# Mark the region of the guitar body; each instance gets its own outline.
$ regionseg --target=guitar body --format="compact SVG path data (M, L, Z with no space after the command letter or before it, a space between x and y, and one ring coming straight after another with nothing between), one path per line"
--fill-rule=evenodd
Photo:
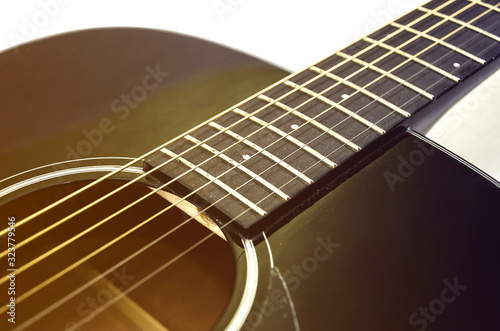
M241 240L225 229L229 244L214 236L171 266L169 261L211 232L176 209L171 209L155 224L134 234L83 263L16 304L14 325L2 314L2 330L16 326L29 329L161 329L161 323L168 329L237 328L245 330L316 330L323 329L348 330L492 330L500 327L495 315L500 307L500 264L500 213L497 206L500 196L498 183L438 146L402 126L388 133L379 143L322 180L320 189L296 197L297 209L271 233ZM284 70L226 48L192 38L157 31L128 29L100 29L62 35L9 50L0 56L2 95L0 106L4 115L0 171L2 199L1 219L14 218L19 221L45 206L173 138L287 75ZM130 186L127 191L102 207L92 209L64 229L44 234L16 251L16 299L52 275L92 253L170 204L154 193L148 203L126 214L112 225L99 227L50 256L24 271L17 269L66 240L69 233L79 233L93 226L114 211L148 193L157 183L150 177ZM17 242L42 231L77 208L81 208L141 174L140 162L115 180L107 182L41 221L23 224L15 229ZM172 231L173 236L131 262L117 264L154 241L159 235ZM64 293L74 292L99 274L103 276L75 297L66 300ZM8 302L8 282L1 284L2 305ZM2 236L2 251L7 249L7 234ZM152 278L142 285L141 280L154 272ZM36 315L48 309L47 315Z
M475 329L492 330L498 328L498 320L493 312L499 307L500 287L497 280L500 275L498 234L500 230L498 203L500 196L498 184L491 182L446 152L426 143L411 134L403 132L394 145L386 152L318 201L269 238L275 263L287 286L288 292L284 289L280 277L274 276L275 291L261 308L264 312L263 325L277 323L280 318L289 320L287 329L292 329L290 306L279 302L289 291L301 329L314 330L325 328L344 330L465 330ZM255 325L261 321L255 316ZM453 291L450 284L458 285Z

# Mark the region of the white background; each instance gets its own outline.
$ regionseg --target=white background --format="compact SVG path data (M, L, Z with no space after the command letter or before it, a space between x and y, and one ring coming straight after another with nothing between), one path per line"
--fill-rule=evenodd
M299 70L313 62L329 55L341 47L359 38L416 7L421 2L417 0L364 0L346 1L324 0L292 1L278 0L114 0L2 0L0 7L0 50L8 48L27 40L36 39L64 32L94 27L123 26L146 27L173 31L200 37L218 42L257 56L291 70Z
M293 71L299 70L329 55L335 51L406 13L424 2L419 0L359 0L345 1L323 0L294 1L278 0L102 0L3 0L0 4L0 51L28 41L70 31L98 27L124 26L143 27L174 31L211 40L251 54ZM443 136L441 128L430 135L434 138L439 138L439 142L464 157L500 180L500 151L497 145L500 141L500 112L497 106L498 102L490 103L487 111L482 107L463 109L443 122L447 133ZM489 91L500 88L500 77L497 85Z

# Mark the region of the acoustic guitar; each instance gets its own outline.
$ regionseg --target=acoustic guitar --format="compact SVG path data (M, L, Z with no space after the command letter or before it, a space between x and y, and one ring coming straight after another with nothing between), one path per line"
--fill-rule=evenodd
M500 190L498 181L422 134L456 102L496 72L500 63L500 2L492 1L433 0L302 71L291 74L255 58L203 40L155 30L124 28L98 29L69 33L29 43L0 53L0 108L3 114L0 179L1 330L499 330L500 297Z

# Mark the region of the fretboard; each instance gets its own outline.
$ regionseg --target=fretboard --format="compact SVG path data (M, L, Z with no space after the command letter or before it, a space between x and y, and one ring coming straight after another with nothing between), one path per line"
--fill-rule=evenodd
M500 54L500 4L495 1L449 1L438 0L430 2L303 71L293 74L244 102L228 110L189 133L185 134L146 160L146 169L158 167L161 181L194 194L202 207L211 205L244 228L248 229L371 143L461 82Z

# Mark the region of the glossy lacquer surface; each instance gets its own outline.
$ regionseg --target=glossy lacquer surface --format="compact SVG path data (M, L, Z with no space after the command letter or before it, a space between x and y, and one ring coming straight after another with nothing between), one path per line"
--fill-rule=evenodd
M317 183L321 189L296 201L302 212L272 233L261 236L255 241L258 264L258 277L255 299L244 304L252 307L241 329L286 330L445 330L498 330L496 314L500 307L499 267L497 261L500 253L499 190L497 185L443 151L426 143L403 128L388 134L388 139L351 164L355 170L340 168L338 174ZM284 71L231 50L196 40L156 31L113 29L82 32L37 42L3 54L0 58L2 96L0 104L6 125L2 128L1 179L43 165L80 158L101 158L50 166L43 171L51 172L109 162L101 157L136 157L196 125L285 75ZM245 274L249 268L239 241L231 243L236 268L233 295L219 322L211 321L208 326L223 330L240 307L246 281ZM156 315L162 316L168 305L162 306L161 292L150 290L155 296ZM49 182L55 184L98 176L92 172ZM28 192L23 190L2 198L3 204ZM187 319L194 322L201 314L195 308ZM15 183L15 179L2 181L2 188ZM19 305L18 321L27 319ZM68 320L56 320L59 327L67 325ZM85 324L83 328L96 329L96 324ZM133 193L144 194L144 186ZM2 207L2 214L14 212ZM25 215L30 208L17 213Z
M18 224L22 219L121 165L178 135L284 76L285 72L261 61L225 48L195 39L158 31L134 29L105 29L79 32L39 41L3 53L0 57L1 110L3 119L0 174L2 188L17 188L1 195L0 209L1 218L15 217L18 223L16 238L19 242L42 231L71 213L125 183L113 181L87 193L47 216L25 225ZM223 311L234 286L235 264L241 249L236 246L233 258L230 247L217 237L219 251L206 243L196 256L182 259L195 268L181 268L180 283L173 280L172 276L160 275L150 284L171 284L171 294L160 287L142 287L135 293L141 293L142 299L127 297L125 307L106 309L112 313L97 314L96 310L133 287L143 276L189 247L201 239L189 233L207 236L208 231L196 222L189 222L169 240L163 254L147 251L137 259L135 272L132 265L121 267L115 270L125 283L116 280L111 272L74 300L65 302L41 320L29 325L28 329L71 329L76 322L86 319L83 329L150 329L152 312L143 304L147 301L156 312L153 321L157 320L173 329L212 328ZM169 204L156 195L147 200L158 205L153 209L142 203L124 216L121 221L100 226L78 240L16 275L17 292L16 325L2 318L0 329L11 329L36 316L37 312L48 308L71 290L102 273L120 260L117 254L137 252L169 229L186 221L187 217L173 210L158 218L160 228L147 227L113 244L109 253L100 252L98 260L87 260L76 269L56 278L52 282L28 297L20 297L72 263L116 240L118 233L124 233ZM25 267L34 259L75 235L150 192L142 185L131 186L115 199L109 199L56 229L51 230L23 247L17 247L17 268ZM138 160L133 169L117 178L130 180L139 173L142 160ZM8 282L2 282L2 310L11 296L7 294ZM191 299L199 305L186 306L182 314L178 309ZM5 233L1 238L1 251L7 249L7 237ZM217 266L220 252L227 263L224 267ZM69 281L74 274L79 275L76 282ZM208 269L218 269L222 278ZM150 257L157 262L144 264Z
M367 330L492 330L497 329L500 288L497 281L500 275L499 254L500 212L498 208L500 197L499 187L441 150L430 145L410 134L404 133L398 142L384 154L317 202L270 238L275 264L287 285L288 292L278 286L267 305L261 303L263 314L261 319L254 315L247 325L260 325L265 329L273 329L280 319L291 322L288 295L292 299L300 329Z
M188 130L284 76L285 72L261 61L220 46L196 39L158 31L142 29L107 29L78 32L38 41L3 53L0 59L0 85L2 89L0 103L3 124L0 134L3 143L0 149L2 160L0 177L3 178L34 167L62 161L103 156L136 157Z

